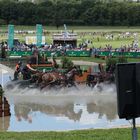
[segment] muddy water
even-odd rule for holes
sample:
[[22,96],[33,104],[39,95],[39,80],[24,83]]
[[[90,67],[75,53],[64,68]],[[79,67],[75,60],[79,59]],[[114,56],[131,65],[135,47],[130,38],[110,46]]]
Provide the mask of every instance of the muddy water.
[[[0,130],[9,131],[39,131],[46,130],[44,131],[55,130],[72,130],[93,128],[110,128],[126,126],[130,126],[130,123],[127,121],[118,119],[117,110],[116,90],[115,85],[102,85],[103,91],[99,92],[98,88],[91,89],[85,86],[78,86],[78,89],[73,88],[57,90],[42,91],[34,89],[25,88],[21,89],[15,86],[15,88],[11,90],[5,89],[5,95],[10,103],[11,115],[10,117],[0,118]],[[9,82],[9,73],[5,73],[2,81],[4,86],[8,80]],[[136,121],[139,123],[139,119]]]

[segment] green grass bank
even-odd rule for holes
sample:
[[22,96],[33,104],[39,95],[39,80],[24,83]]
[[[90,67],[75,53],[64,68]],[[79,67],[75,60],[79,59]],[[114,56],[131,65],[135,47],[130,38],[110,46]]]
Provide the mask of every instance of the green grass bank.
[[[82,130],[76,131],[58,132],[0,132],[0,140],[131,140],[132,138],[131,132],[131,128],[122,128],[118,129],[108,129],[102,130],[104,129],[90,130]],[[140,137],[140,133],[138,135],[138,137]],[[138,129],[138,133],[139,131],[140,132],[140,129]]]

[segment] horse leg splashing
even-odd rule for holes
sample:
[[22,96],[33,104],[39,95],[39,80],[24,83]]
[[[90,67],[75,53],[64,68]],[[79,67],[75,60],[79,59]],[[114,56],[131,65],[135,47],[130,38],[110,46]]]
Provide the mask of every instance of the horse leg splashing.
[[79,69],[75,67],[73,67],[66,75],[66,80],[67,78],[66,82],[67,80],[67,87],[75,87],[77,90],[78,88],[75,81],[75,75],[80,75],[81,77],[81,73],[80,69]]
[[101,92],[103,90],[102,83],[97,82],[95,86],[93,87],[99,92]]
[[47,86],[49,85],[50,79],[50,74],[48,73],[44,73],[46,74],[43,74],[40,80],[41,80],[39,83],[40,88],[41,90]]
[[54,85],[57,85],[58,78],[58,74],[54,73],[45,73],[42,77],[42,82],[40,84],[40,88],[42,89],[46,87],[48,88],[49,86],[51,88],[56,86]]

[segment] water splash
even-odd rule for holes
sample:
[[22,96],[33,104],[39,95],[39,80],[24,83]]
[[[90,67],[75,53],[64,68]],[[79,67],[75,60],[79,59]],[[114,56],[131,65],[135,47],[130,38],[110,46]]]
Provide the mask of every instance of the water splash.
[[116,88],[115,84],[106,84],[102,83],[97,85],[93,88],[91,88],[83,84],[84,85],[77,85],[77,87],[63,88],[59,89],[55,88],[47,89],[39,90],[41,89],[27,87],[25,88],[21,88],[17,85],[14,84],[16,83],[9,82],[12,83],[7,86],[12,86],[8,88],[7,89],[5,85],[5,89],[7,93],[10,91],[10,94],[16,94],[20,95],[18,94],[31,95],[39,95],[37,94],[46,95],[70,95],[68,94],[73,95],[85,95],[102,94],[116,94]]
[[57,90],[56,89],[44,90],[35,89],[25,88],[22,89],[15,85],[15,86],[12,90],[10,89],[5,89],[5,94],[9,100],[14,100],[14,102],[31,102],[41,104],[57,104],[74,103],[81,103],[96,102],[94,103],[103,102],[116,102],[116,86],[113,84],[108,85],[106,84],[100,84],[102,91],[99,90],[98,87],[92,88],[88,87],[85,85],[78,85],[78,88],[73,88],[75,87],[69,88],[64,88]]

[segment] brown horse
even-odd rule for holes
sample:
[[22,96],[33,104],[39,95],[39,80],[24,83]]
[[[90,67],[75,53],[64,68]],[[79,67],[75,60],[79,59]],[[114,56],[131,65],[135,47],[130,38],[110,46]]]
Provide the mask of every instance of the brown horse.
[[66,79],[67,85],[68,87],[75,86],[76,86],[75,81],[75,75],[79,75],[79,73],[77,69],[75,68],[77,67],[74,67],[66,73]]
[[58,72],[49,72],[51,73],[46,73],[42,75],[41,89],[42,89],[47,86],[51,86],[49,85],[53,86],[57,85],[62,86],[63,85],[64,87],[65,83],[64,80],[65,82],[65,75],[62,74]]
[[57,85],[57,86],[62,87],[68,87],[75,86],[75,81],[74,76],[76,75],[80,75],[80,72],[78,68],[74,67],[66,73],[63,73],[63,74],[57,71],[56,71],[45,73],[41,72],[43,73],[38,73],[33,76],[32,81],[36,82],[37,85],[42,89],[48,86],[49,86],[53,87]]
[[65,86],[66,82],[65,83],[66,79],[66,76],[63,74],[59,72],[55,71],[51,72],[47,72],[45,73],[43,72],[39,72],[33,75],[30,81],[31,83],[35,83],[36,85],[42,89],[48,86],[52,86],[50,87],[57,85],[61,86]]
[[76,86],[74,77],[76,76],[74,75],[81,75],[81,72],[79,67],[72,67],[70,70],[65,73],[61,73],[56,69],[55,71],[49,72],[43,73],[45,72],[38,72],[32,76],[31,81],[30,79],[30,83],[35,83],[36,86],[41,88],[42,89],[46,87],[52,87],[50,88],[54,87],[53,88],[57,87],[58,88],[67,87]]

